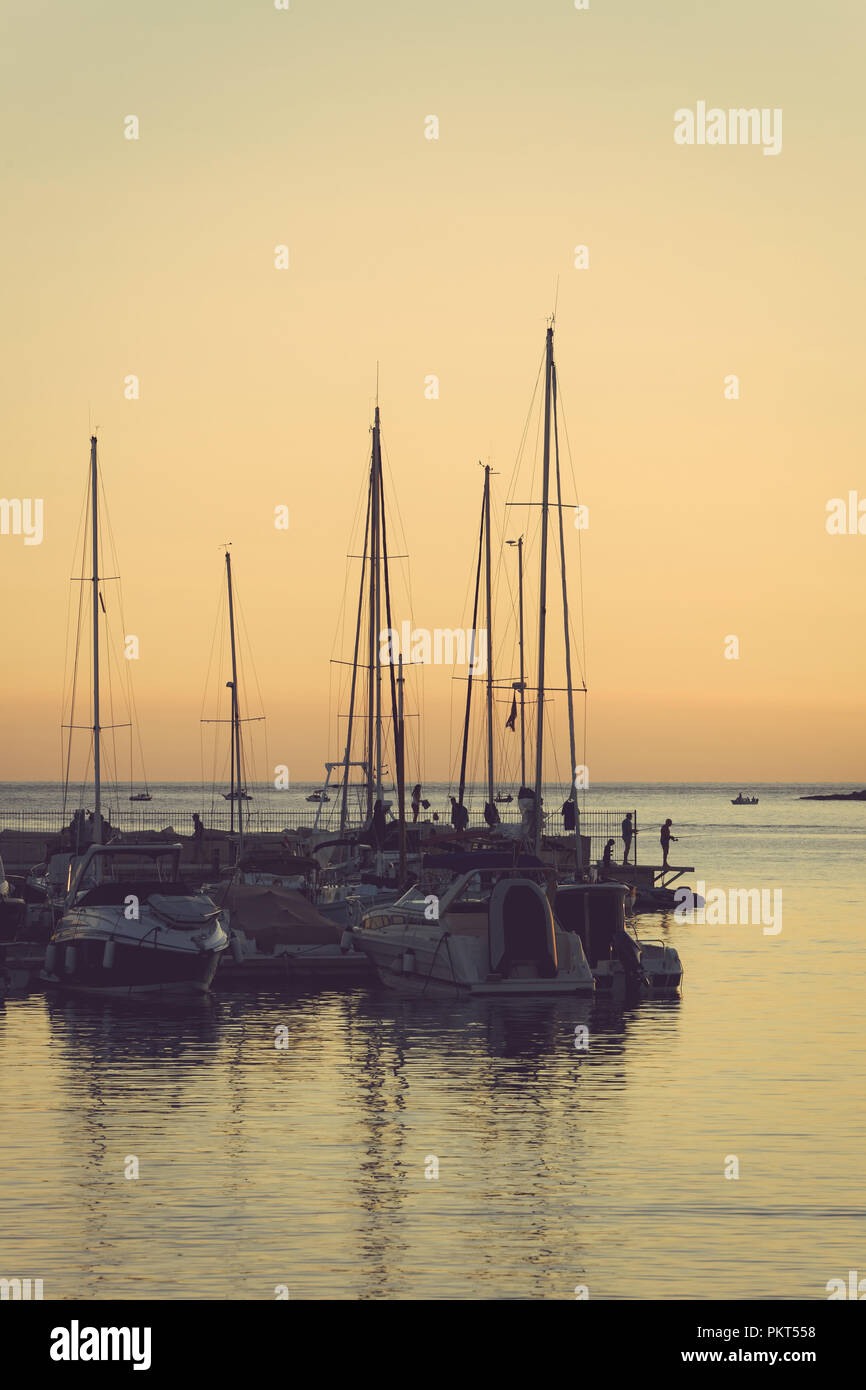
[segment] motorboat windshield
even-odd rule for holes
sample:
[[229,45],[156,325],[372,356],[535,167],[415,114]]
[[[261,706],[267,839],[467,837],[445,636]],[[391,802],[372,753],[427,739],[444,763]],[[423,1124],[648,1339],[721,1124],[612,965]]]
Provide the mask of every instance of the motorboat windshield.
[[154,886],[177,882],[181,850],[181,845],[172,843],[157,845],[115,845],[90,847],[72,873],[67,901],[72,902],[96,886],[105,884],[118,885],[130,884]]

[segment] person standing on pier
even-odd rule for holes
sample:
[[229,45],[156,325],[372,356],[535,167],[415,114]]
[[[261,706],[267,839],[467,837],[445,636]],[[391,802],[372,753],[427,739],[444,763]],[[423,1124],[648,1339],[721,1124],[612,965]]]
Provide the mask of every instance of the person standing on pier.
[[663,862],[662,869],[665,870],[669,869],[668,860],[669,846],[672,841],[677,843],[677,837],[673,837],[671,833],[672,820],[669,817],[660,828],[660,841],[663,853]]
[[202,863],[202,854],[204,831],[204,827],[199,813],[193,813],[193,832],[195,851],[195,863]]
[[621,824],[621,831],[624,847],[623,865],[625,866],[628,862],[634,832],[633,828],[632,813],[627,813]]
[[420,783],[414,786],[411,797],[412,815],[413,824],[417,822],[422,802],[422,788]]

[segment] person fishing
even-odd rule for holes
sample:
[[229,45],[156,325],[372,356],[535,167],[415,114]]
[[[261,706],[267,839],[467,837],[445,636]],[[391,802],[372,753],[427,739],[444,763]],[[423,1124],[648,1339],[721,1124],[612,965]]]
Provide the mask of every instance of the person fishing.
[[575,802],[571,796],[562,804],[561,813],[563,818],[564,830],[567,832],[574,832],[576,825],[576,813]]
[[634,831],[632,817],[632,813],[627,813],[621,824],[621,833],[624,845],[623,865],[625,866],[628,862]]
[[453,828],[459,832],[467,828],[469,821],[469,814],[467,808],[457,801],[455,797],[451,796],[451,821]]
[[660,841],[663,853],[663,862],[662,869],[665,870],[669,868],[668,860],[669,846],[672,841],[677,843],[677,837],[674,837],[671,832],[672,821],[669,817],[660,828]]

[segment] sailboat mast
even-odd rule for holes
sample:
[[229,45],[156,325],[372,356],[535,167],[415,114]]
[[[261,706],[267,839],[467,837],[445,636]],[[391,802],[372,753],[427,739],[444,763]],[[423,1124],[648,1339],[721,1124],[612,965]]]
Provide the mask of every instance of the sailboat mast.
[[520,687],[521,764],[521,786],[525,788],[526,782],[525,749],[525,679],[524,656],[524,594],[523,571],[523,536],[518,538],[519,618]]
[[466,703],[465,708],[460,775],[458,793],[458,804],[462,806],[465,791],[468,747],[473,683],[473,668],[476,658],[476,640],[484,529],[484,507],[482,506],[481,528],[479,533],[478,558],[476,573],[470,646],[470,661],[468,669]]
[[570,750],[571,786],[570,796],[575,802],[576,867],[579,872],[582,868],[582,847],[580,834],[579,811],[576,788],[573,780],[576,774],[576,750],[572,677],[570,632],[564,539],[564,531],[558,433],[556,369],[553,363],[552,368],[552,388],[557,498],[559,522],[559,535],[564,634],[568,718]]
[[485,562],[487,626],[487,747],[488,801],[492,809],[494,803],[493,730],[493,657],[492,612],[491,547],[490,514],[490,465],[485,465],[485,474],[483,510],[483,523],[485,531]]
[[235,785],[235,694],[233,681],[228,681],[227,686],[231,692],[230,739],[230,784],[229,795],[230,817],[230,834],[234,834]]
[[542,835],[542,815],[541,800],[543,769],[543,747],[545,668],[547,560],[550,466],[550,427],[553,356],[553,325],[547,328],[546,346],[544,428],[543,463],[543,481],[541,511],[541,564],[540,571],[537,704],[535,792],[536,831],[535,836],[536,849],[540,847]]
[[230,552],[226,551],[226,566],[232,673],[232,728],[234,760],[237,771],[237,789],[239,852],[243,846],[243,825],[242,802],[243,792],[241,762],[239,701],[232,577]]
[[401,652],[398,659],[398,676],[397,680],[398,696],[398,711],[397,724],[399,732],[396,744],[399,828],[399,872],[401,889],[405,883],[407,870],[406,855],[405,773],[404,698],[403,656]]
[[91,493],[92,575],[93,671],[93,730],[94,752],[94,825],[93,842],[101,845],[101,785],[99,636],[98,616],[99,612],[99,575],[98,524],[98,483],[97,438],[94,434],[91,438]]
[[[376,606],[375,539],[377,519],[378,490],[375,485],[376,455],[374,426],[374,438],[371,457],[369,503],[371,524],[370,529],[370,560],[368,622],[368,684],[366,752],[367,756],[367,819],[372,818],[375,784],[374,749],[375,696],[377,653],[375,615]],[[378,406],[375,414],[378,421]]]
[[376,683],[375,688],[376,788],[376,800],[383,800],[382,779],[382,695],[380,654],[378,650],[381,630],[381,519],[380,507],[381,485],[380,422],[379,405],[375,409],[375,419],[373,437],[374,496],[375,516],[374,539],[375,550],[374,585],[375,599]]

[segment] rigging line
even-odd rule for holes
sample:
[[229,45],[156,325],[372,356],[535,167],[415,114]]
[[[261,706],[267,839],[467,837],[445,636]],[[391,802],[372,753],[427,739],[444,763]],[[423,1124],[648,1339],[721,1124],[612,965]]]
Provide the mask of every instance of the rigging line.
[[206,672],[205,687],[199,716],[203,717],[204,711],[208,698],[208,686],[210,682],[215,648],[218,634],[221,630],[222,626],[225,597],[224,584],[221,577],[219,589],[219,595],[217,605],[217,614],[212,634],[211,645]]
[[[70,726],[75,723],[75,714],[77,697],[78,671],[85,586],[82,582],[78,587],[78,606],[75,637],[73,649],[74,655],[72,681],[70,694],[69,721]],[[63,814],[65,818],[67,808],[71,765],[73,731],[70,727],[66,736],[66,765],[63,787]],[[80,569],[83,577],[86,561],[88,530],[86,522],[87,510],[87,489],[81,516],[79,523],[79,535],[81,539],[81,554]],[[68,648],[67,646],[64,680],[65,686],[68,669]],[[61,724],[61,748],[63,745],[64,732]],[[71,597],[68,605],[71,610]],[[65,713],[65,694],[63,708]]]
[[[117,605],[120,619],[121,631],[125,637],[127,629],[121,569],[117,545],[102,472],[100,467],[99,478],[102,500],[102,515],[103,519],[102,538],[107,536],[108,550],[111,560],[111,568],[117,576]],[[145,786],[147,782],[141,727],[135,696],[131,659],[127,662],[121,685],[125,685],[127,704],[131,724],[130,745],[130,787],[132,787],[134,771],[134,742],[137,742]],[[119,763],[114,772],[119,776]],[[109,636],[106,624],[106,638]]]
[[[578,529],[578,570],[580,626],[580,654],[579,665],[584,686],[588,685],[586,670],[585,611],[584,604],[583,562],[582,530]],[[562,405],[562,421],[573,489],[573,493],[579,504],[580,494],[576,481],[573,458],[568,431],[565,407],[563,400]],[[560,387],[559,394],[562,402],[562,393]]]
[[[364,535],[362,567],[360,582],[349,703],[349,717],[347,725],[345,763],[351,762],[354,707],[357,689],[358,660],[364,597],[366,590],[366,568],[372,504],[371,492],[368,488]],[[350,771],[348,765],[343,770],[341,793],[340,823],[344,828],[347,823],[348,811],[348,782]],[[335,717],[336,738],[334,746],[339,749],[339,718]],[[333,672],[333,667],[329,665],[329,670]]]
[[567,602],[568,598],[567,591],[566,558],[564,540],[563,510],[561,500],[561,480],[558,426],[558,376],[554,362],[552,366],[552,394],[558,521],[560,555],[565,657],[569,736],[569,763],[573,764],[576,756],[573,711],[573,689],[571,659],[570,627]]
[[[350,548],[353,548],[354,537],[360,532],[360,518],[363,513],[362,499],[366,499],[368,488],[367,467],[368,459],[366,449],[359,471],[362,481],[358,489],[352,513],[351,528],[348,532]],[[351,555],[345,556],[343,598],[334,632],[331,651],[332,659],[336,652],[344,650],[345,632],[346,603],[350,571],[352,560]]]
[[[415,606],[412,579],[412,566],[408,556],[409,548],[405,526],[396,489],[392,485],[390,493],[392,510],[396,512],[398,524],[400,549],[407,554],[405,568],[402,572],[405,580],[410,622],[414,629]],[[416,700],[419,715],[418,748],[418,775],[422,783],[424,774],[422,748],[426,747],[425,684],[425,672],[422,664],[419,678],[420,694],[416,691]],[[379,439],[380,443],[380,463],[383,455],[389,473],[389,477],[393,475],[385,437],[380,423]]]
[[512,469],[511,483],[505,501],[511,501],[517,484],[520,466],[527,439],[528,432],[535,406],[535,402],[545,364],[546,348],[541,355],[538,372],[525,419],[523,429]]
[[[243,604],[235,575],[233,572],[233,586],[236,611],[239,619],[239,654],[241,658],[241,670],[244,681],[243,693],[245,702],[247,694],[246,679],[246,669],[251,670],[254,684],[260,707],[264,712],[265,704],[259,680],[257,668],[254,658],[254,648],[250,637]],[[249,709],[249,701],[244,706]],[[253,718],[247,714],[246,719]]]
[[[72,587],[67,590],[65,630],[63,679],[61,689],[60,763],[63,791],[62,807],[64,818],[67,804],[69,767],[64,774],[64,755],[66,751],[66,738],[63,727],[66,722],[66,701],[69,685],[70,646],[74,654],[77,663],[81,602],[84,584],[78,586],[78,618],[76,626],[76,639],[74,644],[70,644],[72,609]],[[87,489],[82,499],[72,550],[73,567],[86,522],[87,506]],[[74,695],[73,705],[70,711],[69,723],[74,724]],[[85,550],[82,543],[82,571]],[[69,752],[71,756],[71,730],[69,736]]]
[[[265,703],[253,651],[253,645],[250,637],[243,603],[235,579],[234,590],[236,609],[239,617],[240,637],[241,670],[246,682],[246,669],[251,669],[260,708],[263,712],[262,719],[264,726],[262,733],[265,755],[265,764],[270,781],[270,764],[268,756],[267,717],[264,713]],[[253,731],[250,731],[251,761],[250,768],[254,784],[256,780],[255,751],[252,747]],[[246,685],[244,685],[244,694],[246,699]]]
[[[389,664],[391,699],[392,703],[392,740],[394,752],[394,779],[398,782],[400,775],[400,764],[403,763],[405,772],[405,748],[401,746],[401,736],[398,732],[398,704],[396,684],[396,667],[392,652]],[[388,554],[383,470],[380,465],[378,481],[380,496],[383,571],[385,580],[386,618],[386,626],[389,631],[393,630],[391,607],[389,563]],[[381,455],[381,430],[380,432],[380,457]],[[405,774],[403,778],[405,792]]]

